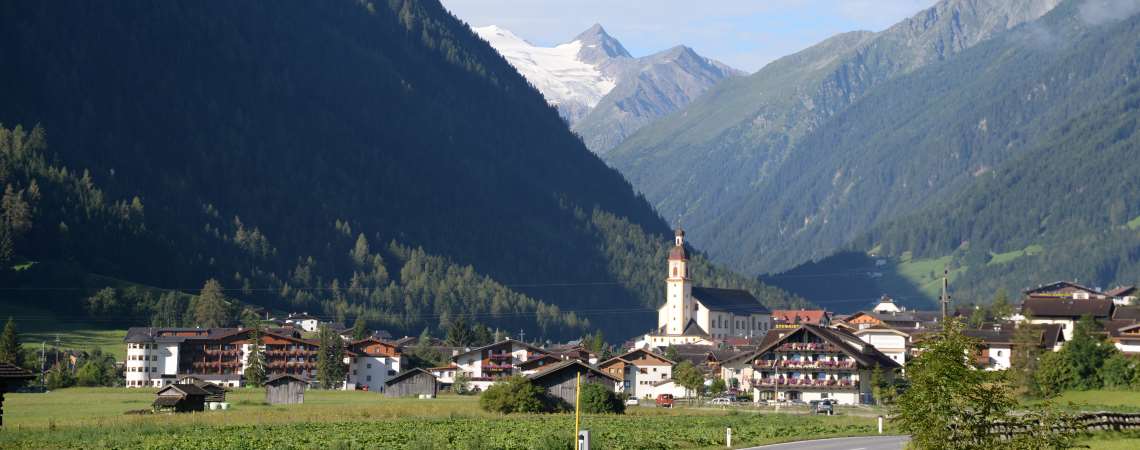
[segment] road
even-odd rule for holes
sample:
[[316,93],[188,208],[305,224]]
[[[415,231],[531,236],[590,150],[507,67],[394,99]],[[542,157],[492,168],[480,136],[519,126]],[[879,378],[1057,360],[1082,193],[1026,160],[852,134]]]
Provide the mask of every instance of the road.
[[909,440],[909,436],[874,436],[866,437],[838,438],[793,442],[755,447],[745,450],[900,450],[904,449]]

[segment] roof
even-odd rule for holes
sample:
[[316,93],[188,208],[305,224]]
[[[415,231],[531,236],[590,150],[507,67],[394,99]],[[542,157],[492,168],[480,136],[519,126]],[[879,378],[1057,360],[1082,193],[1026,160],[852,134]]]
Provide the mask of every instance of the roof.
[[170,390],[175,390],[185,395],[202,396],[210,395],[211,393],[193,384],[172,384],[159,390],[155,394],[160,394],[163,392]]
[[1040,325],[1042,329],[1042,346],[1045,348],[1052,348],[1065,340],[1062,325],[1060,324],[1043,324],[1045,325]]
[[670,250],[668,258],[670,260],[687,260],[688,256],[687,251],[683,245],[676,245]]
[[1087,287],[1074,282],[1064,281],[1058,281],[1049,284],[1043,285],[1037,288],[1025,290],[1024,295],[1031,296],[1035,294],[1053,292],[1067,288],[1084,291],[1094,294],[1103,295],[1105,294],[1099,290]]
[[1140,306],[1119,306],[1114,309],[1112,317],[1115,320],[1140,320]]
[[531,374],[525,377],[531,380],[536,381],[551,375],[565,370],[576,369],[580,371],[584,368],[586,372],[609,379],[616,382],[620,382],[621,380],[611,375],[605,373],[576,359],[562,361],[552,365],[548,368],[542,371]]
[[798,310],[772,310],[773,319],[782,321],[786,323],[796,324],[805,323],[809,324],[820,325],[823,320],[828,315],[826,310],[807,310],[802,309]]
[[607,364],[612,361],[619,360],[624,361],[628,363],[632,363],[630,356],[639,353],[643,353],[661,361],[668,365],[673,366],[675,362],[660,355],[645,349],[638,348],[618,356],[613,357],[599,364],[599,366]]
[[1096,299],[1082,300],[1041,298],[1026,298],[1022,304],[1022,311],[1030,311],[1034,317],[1080,317],[1086,315],[1090,315],[1096,318],[1106,318],[1110,316],[1114,306],[1112,300],[1106,299]]
[[663,336],[690,336],[708,338],[709,334],[704,329],[700,327],[694,319],[690,319],[690,320],[680,334],[672,335],[665,332],[667,326],[663,326],[656,330],[656,335]]
[[[883,354],[873,346],[865,343],[858,337],[842,329],[829,328],[813,325],[801,325],[797,328],[793,329],[772,330],[765,338],[765,345],[753,352],[746,354],[749,360],[757,357],[769,351],[800,332],[810,333],[829,343],[838,347],[840,351],[854,359],[860,364],[868,367],[879,366],[886,368],[896,368],[900,366],[897,362]],[[783,331],[787,334],[777,334],[775,339],[769,338],[777,331]]]
[[290,374],[279,374],[268,377],[266,384],[270,384],[275,383],[281,381],[294,381],[301,382],[307,384],[309,383],[309,380]]
[[391,386],[405,379],[418,374],[425,374],[429,376],[434,380],[437,377],[426,370],[420,368],[414,368],[402,372],[396,375],[395,375],[385,382],[385,385]]
[[501,345],[505,343],[511,343],[520,345],[532,351],[545,354],[550,353],[545,350],[515,339],[507,338],[501,341],[480,347],[471,349],[466,351],[460,352],[452,357],[452,360],[456,360],[459,356],[475,352],[480,352],[485,349]]
[[0,380],[25,380],[34,378],[34,374],[27,370],[13,364],[9,363],[0,362]]
[[1137,289],[1136,286],[1129,285],[1125,286],[1120,286],[1112,289],[1106,292],[1107,295],[1111,297],[1120,297],[1135,294]]
[[550,362],[558,362],[563,361],[563,359],[549,354],[543,354],[531,359],[517,364],[517,367],[522,370],[528,370],[531,368],[546,368],[545,364],[538,364],[543,361]]
[[155,406],[175,406],[184,399],[181,397],[167,396],[158,396],[152,404]]
[[[183,384],[192,384],[212,394],[226,393],[228,390],[223,387],[213,383],[202,380],[192,376],[188,376],[180,380]],[[186,381],[190,381],[190,383],[185,383]]]
[[698,287],[692,287],[692,296],[710,310],[730,312],[736,314],[770,314],[769,310],[750,293],[746,290]]

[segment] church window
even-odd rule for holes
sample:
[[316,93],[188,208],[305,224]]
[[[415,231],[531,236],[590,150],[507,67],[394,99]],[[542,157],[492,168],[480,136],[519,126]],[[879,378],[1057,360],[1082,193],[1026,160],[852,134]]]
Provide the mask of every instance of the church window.
[[673,269],[673,275],[675,278],[678,274],[678,271],[676,266],[674,266]]

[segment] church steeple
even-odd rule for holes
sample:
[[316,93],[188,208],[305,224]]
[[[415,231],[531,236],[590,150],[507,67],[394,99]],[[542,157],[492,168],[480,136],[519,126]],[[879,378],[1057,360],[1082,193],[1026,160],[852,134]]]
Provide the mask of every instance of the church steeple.
[[687,268],[688,256],[684,244],[684,231],[679,226],[675,232],[674,247],[670,250],[667,263],[668,271],[666,282],[666,303],[659,311],[659,318],[658,327],[664,327],[666,334],[681,334],[688,322],[694,315],[691,291],[692,287]]

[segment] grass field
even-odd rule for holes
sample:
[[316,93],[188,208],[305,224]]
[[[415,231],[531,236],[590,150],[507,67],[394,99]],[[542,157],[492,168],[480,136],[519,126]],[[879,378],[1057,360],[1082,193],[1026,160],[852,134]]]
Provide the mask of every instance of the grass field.
[[[231,410],[175,415],[124,415],[125,411],[149,408],[154,390],[96,389],[73,388],[44,394],[8,394],[4,431],[0,436],[0,448],[434,448],[482,448],[537,449],[568,446],[573,432],[573,416],[569,414],[499,416],[479,410],[476,397],[442,396],[434,400],[388,399],[376,393],[308,391],[304,405],[270,406],[263,403],[263,390],[239,389],[229,395]],[[752,445],[810,438],[874,434],[876,419],[850,416],[830,417],[687,409],[661,410],[650,407],[632,407],[625,416],[584,416],[583,428],[590,429],[595,448],[723,448],[725,427],[732,426],[735,444]]]
[[1093,411],[1107,411],[1140,412],[1140,391],[1090,390],[1092,391],[1069,391],[1051,400],[1054,405],[1070,410]]

